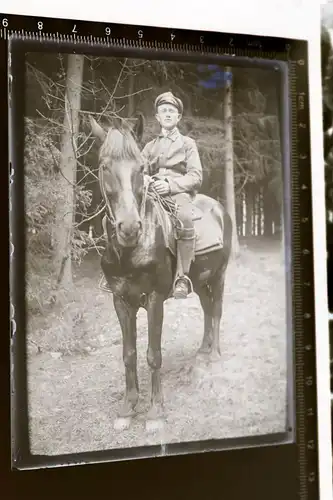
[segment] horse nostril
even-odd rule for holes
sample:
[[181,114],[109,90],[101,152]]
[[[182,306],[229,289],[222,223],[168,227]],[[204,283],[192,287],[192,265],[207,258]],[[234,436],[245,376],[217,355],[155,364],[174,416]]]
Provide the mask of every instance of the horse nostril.
[[127,223],[122,221],[123,222],[118,222],[117,227],[118,231],[122,233],[125,236],[133,236],[140,231],[141,231],[142,227],[142,222],[140,221],[131,221]]

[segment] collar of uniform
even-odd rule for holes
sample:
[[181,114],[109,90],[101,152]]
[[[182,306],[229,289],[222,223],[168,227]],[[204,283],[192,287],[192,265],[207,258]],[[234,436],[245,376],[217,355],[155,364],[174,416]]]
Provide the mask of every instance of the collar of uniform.
[[175,127],[169,134],[165,135],[161,131],[159,135],[160,138],[165,137],[169,138],[171,139],[173,143],[180,135],[180,133],[177,127]]

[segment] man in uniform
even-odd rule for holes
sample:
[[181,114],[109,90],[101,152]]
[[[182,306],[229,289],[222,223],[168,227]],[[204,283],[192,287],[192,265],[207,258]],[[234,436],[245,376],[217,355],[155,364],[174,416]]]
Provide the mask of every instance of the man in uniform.
[[175,228],[177,241],[177,268],[173,294],[176,299],[186,298],[192,290],[192,284],[188,275],[195,251],[195,232],[193,219],[192,200],[202,183],[202,167],[197,147],[194,140],[180,133],[177,126],[182,117],[183,111],[183,102],[169,91],[158,96],[155,101],[155,116],[161,127],[159,135],[145,146],[142,152],[145,162],[145,174],[152,177],[154,190],[161,196],[170,196],[176,202],[178,223]]

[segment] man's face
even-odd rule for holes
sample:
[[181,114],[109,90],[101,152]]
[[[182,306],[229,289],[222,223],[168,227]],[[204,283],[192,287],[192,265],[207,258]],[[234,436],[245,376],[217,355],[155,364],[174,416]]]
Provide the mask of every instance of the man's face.
[[161,127],[167,130],[171,130],[177,125],[181,118],[177,108],[171,104],[163,104],[157,107],[156,120],[160,123]]

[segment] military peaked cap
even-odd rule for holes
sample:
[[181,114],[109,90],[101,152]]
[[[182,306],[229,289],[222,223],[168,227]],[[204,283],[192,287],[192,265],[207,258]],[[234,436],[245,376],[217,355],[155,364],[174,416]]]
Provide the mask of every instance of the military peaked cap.
[[182,113],[183,115],[183,104],[181,100],[173,95],[172,92],[165,92],[157,97],[155,101],[155,109],[157,110],[158,106],[165,104],[170,104],[176,107],[181,115]]

